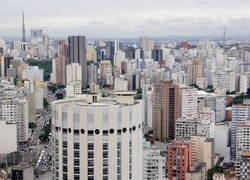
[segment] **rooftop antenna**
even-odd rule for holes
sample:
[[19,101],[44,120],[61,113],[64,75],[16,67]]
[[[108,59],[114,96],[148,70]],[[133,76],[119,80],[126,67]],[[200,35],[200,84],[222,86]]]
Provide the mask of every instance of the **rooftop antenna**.
[[24,16],[24,12],[22,12],[22,42],[26,42],[25,31],[25,27]]

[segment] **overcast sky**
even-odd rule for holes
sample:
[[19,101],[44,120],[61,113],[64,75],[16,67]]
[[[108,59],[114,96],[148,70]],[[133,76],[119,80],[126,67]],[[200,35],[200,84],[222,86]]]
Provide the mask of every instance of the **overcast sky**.
[[0,37],[5,36],[21,36],[22,28],[22,10],[25,14],[26,36],[29,37],[31,28],[38,29],[43,29],[43,32],[51,36],[85,35],[88,37],[114,37],[118,38],[129,37],[138,37],[142,35],[155,37],[175,35],[178,36],[193,36],[199,35],[203,36],[222,35],[225,26],[227,35],[235,35],[239,34],[250,35],[250,0],[0,0]]

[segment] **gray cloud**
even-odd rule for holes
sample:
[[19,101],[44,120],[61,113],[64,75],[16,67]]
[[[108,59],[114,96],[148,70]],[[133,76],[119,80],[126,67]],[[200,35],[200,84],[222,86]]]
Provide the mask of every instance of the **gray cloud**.
[[143,34],[153,36],[178,35],[221,35],[225,26],[228,34],[234,34],[249,33],[250,25],[250,13],[249,15],[250,0],[195,0],[183,1],[157,0],[157,2],[150,0],[111,0],[107,1],[99,0],[84,1],[80,0],[63,1],[59,0],[45,0],[41,1],[27,0],[0,0],[1,4],[0,19],[0,36],[21,36],[21,15],[23,10],[25,14],[26,31],[28,37],[31,28],[43,28],[44,32],[52,36],[66,36],[70,34],[83,34],[90,37],[138,37]]

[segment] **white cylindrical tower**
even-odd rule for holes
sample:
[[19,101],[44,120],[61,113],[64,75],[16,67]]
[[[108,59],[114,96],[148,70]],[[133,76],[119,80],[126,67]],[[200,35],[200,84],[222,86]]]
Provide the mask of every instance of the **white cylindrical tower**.
[[53,150],[52,154],[53,162],[53,179],[95,180],[103,179],[112,180],[127,179],[125,180],[133,179],[135,180],[142,179],[142,115],[141,102],[133,100],[134,92],[117,92],[117,99],[100,99],[99,96],[94,94],[88,95],[86,99],[72,98],[52,102],[52,138]]

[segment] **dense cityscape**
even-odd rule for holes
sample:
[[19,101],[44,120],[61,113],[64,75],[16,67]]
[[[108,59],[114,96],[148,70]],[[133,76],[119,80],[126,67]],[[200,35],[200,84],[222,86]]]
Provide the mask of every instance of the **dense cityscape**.
[[[130,180],[250,180],[250,37],[241,33],[227,33],[230,29],[220,26],[220,35],[188,35],[183,31],[183,35],[169,36],[147,34],[142,30],[140,35],[121,34],[119,39],[119,28],[114,34],[114,38],[101,36],[106,30],[89,38],[83,31],[79,34],[70,32],[66,35],[50,35],[51,28],[37,28],[38,26],[27,28],[25,12],[22,12],[20,20],[20,37],[9,34],[0,27],[0,45],[0,180]],[[207,4],[207,1],[198,1],[198,4]],[[151,19],[149,23],[161,25]]]

